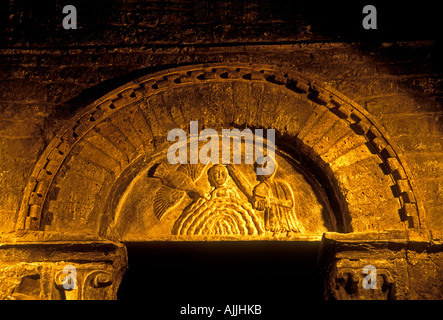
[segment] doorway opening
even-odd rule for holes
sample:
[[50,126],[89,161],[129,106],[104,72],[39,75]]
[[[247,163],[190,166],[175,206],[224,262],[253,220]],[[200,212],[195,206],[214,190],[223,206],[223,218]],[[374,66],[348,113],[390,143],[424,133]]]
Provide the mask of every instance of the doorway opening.
[[206,305],[223,307],[228,304],[252,304],[289,306],[300,300],[321,301],[324,296],[317,259],[321,242],[252,241],[248,242],[227,242],[161,242],[127,243],[128,259],[128,269],[124,276],[117,295],[118,300],[144,302],[155,308],[167,309],[190,305]]

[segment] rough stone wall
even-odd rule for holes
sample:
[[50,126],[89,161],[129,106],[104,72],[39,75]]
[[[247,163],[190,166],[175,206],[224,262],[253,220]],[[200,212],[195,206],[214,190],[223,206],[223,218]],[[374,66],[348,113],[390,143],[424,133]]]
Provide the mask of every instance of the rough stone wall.
[[441,210],[443,203],[442,191],[443,156],[441,152],[442,140],[441,81],[434,64],[438,50],[433,42],[385,43],[371,49],[372,55],[355,44],[337,43],[332,44],[326,43],[279,45],[252,45],[240,47],[224,47],[206,48],[188,47],[184,54],[177,48],[166,48],[161,51],[141,48],[83,49],[3,49],[2,70],[4,76],[1,85],[1,175],[3,192],[0,196],[2,201],[1,228],[3,232],[12,231],[24,187],[39,154],[64,122],[77,110],[99,96],[134,77],[146,73],[160,65],[174,65],[178,63],[192,63],[229,61],[259,63],[289,67],[313,76],[339,90],[366,108],[385,128],[404,154],[425,207],[429,227],[437,230],[442,227]]
[[[321,11],[313,5],[292,4],[288,2],[198,1],[72,1],[77,6],[79,30],[65,30],[61,27],[63,2],[59,1],[11,1],[4,3],[6,10],[1,10],[3,25],[0,37],[0,182],[0,233],[5,234],[13,232],[25,186],[33,167],[42,151],[64,123],[80,109],[109,91],[133,79],[152,72],[185,64],[213,62],[236,62],[265,64],[300,71],[329,85],[360,104],[384,127],[405,157],[426,214],[427,227],[436,232],[443,231],[443,131],[441,42],[436,40],[437,28],[431,23],[421,27],[400,24],[412,16],[403,15],[399,25],[386,19],[378,31],[364,31],[361,27],[361,6],[358,2],[351,5],[324,5]],[[424,11],[423,6],[415,14],[427,14],[419,22],[434,21],[437,10]],[[395,7],[378,7],[382,18],[395,12]],[[418,262],[413,268],[419,269],[418,265],[427,263],[420,252],[414,254]]]

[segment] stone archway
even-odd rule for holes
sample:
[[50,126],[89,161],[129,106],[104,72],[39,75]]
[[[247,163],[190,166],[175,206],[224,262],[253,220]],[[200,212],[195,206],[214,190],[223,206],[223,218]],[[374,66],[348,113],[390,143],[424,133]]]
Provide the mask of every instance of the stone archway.
[[[49,213],[57,208],[48,207],[48,202],[63,202],[68,196],[63,188],[70,187],[69,181],[66,177],[75,167],[88,172],[84,164],[100,169],[100,186],[95,187],[85,178],[85,194],[92,195],[103,192],[104,181],[111,177],[117,177],[141,157],[151,154],[164,144],[166,135],[170,129],[184,127],[197,116],[205,127],[240,126],[274,128],[280,133],[284,144],[298,150],[322,169],[344,198],[343,211],[348,211],[352,221],[351,226],[354,231],[382,230],[403,228],[401,221],[408,221],[409,227],[420,227],[420,221],[416,194],[404,163],[386,133],[362,108],[326,86],[322,87],[314,81],[292,73],[279,72],[267,67],[253,67],[241,65],[213,65],[180,68],[145,77],[116,90],[89,106],[67,125],[65,129],[51,142],[35,167],[22,202],[17,229],[40,230],[52,220]],[[90,199],[89,203],[82,201],[85,205],[92,204],[88,215],[96,214],[93,219],[95,228],[99,218],[97,201]],[[361,197],[353,192],[356,180],[365,196]],[[66,220],[78,223],[73,214],[64,213]],[[367,205],[364,215],[353,206]],[[387,210],[379,210],[382,198],[386,203]],[[375,185],[382,194],[377,195],[370,191]],[[92,227],[84,225],[82,229],[94,233]],[[91,222],[88,218],[82,217],[83,224]],[[62,218],[57,212],[52,219]],[[68,221],[61,220],[66,227]],[[79,207],[81,212],[89,211]]]
[[[176,128],[187,130],[190,121],[197,120],[202,128],[240,128],[275,129],[277,156],[282,164],[279,179],[288,180],[291,191],[303,189],[302,198],[312,197],[312,202],[320,209],[307,216],[301,207],[297,212],[304,231],[278,240],[324,240],[322,258],[325,264],[328,298],[359,297],[356,291],[346,291],[348,281],[360,281],[362,267],[371,263],[371,257],[346,243],[366,242],[377,248],[394,239],[398,246],[398,259],[402,262],[410,231],[425,228],[425,216],[407,166],[386,132],[363,108],[326,85],[290,70],[279,70],[269,66],[256,66],[237,64],[212,64],[176,68],[140,78],[111,92],[78,113],[50,143],[37,162],[25,191],[16,225],[17,236],[24,242],[49,244],[53,241],[82,244],[80,251],[87,252],[99,244],[113,253],[97,260],[102,265],[89,267],[108,274],[83,284],[83,289],[112,287],[111,293],[102,290],[94,297],[113,298],[124,271],[124,248],[117,244],[123,241],[177,240],[200,239],[197,234],[189,234],[185,237],[171,231],[171,225],[193,200],[184,194],[173,208],[169,223],[154,218],[152,204],[156,200],[149,197],[149,190],[158,193],[163,182],[153,182],[151,174],[164,159],[168,144],[166,137],[169,130]],[[390,289],[397,278],[402,278],[403,269],[392,271],[397,262],[378,257],[385,269],[383,280]],[[62,253],[56,263],[82,261],[74,250],[68,255]],[[129,216],[141,199],[135,196],[146,190],[146,202],[135,216]],[[259,239],[246,234],[234,235],[232,239],[241,240]],[[382,292],[377,297],[394,297],[394,290]],[[395,298],[404,298],[406,293],[397,288]],[[232,238],[215,236],[211,240],[228,240]],[[192,182],[206,176],[202,170]],[[264,239],[275,239],[269,233],[263,232]],[[75,298],[86,298],[87,294],[81,293]],[[240,197],[239,206],[248,201]],[[248,176],[247,169],[240,168],[244,175]],[[55,297],[45,292],[45,297]]]

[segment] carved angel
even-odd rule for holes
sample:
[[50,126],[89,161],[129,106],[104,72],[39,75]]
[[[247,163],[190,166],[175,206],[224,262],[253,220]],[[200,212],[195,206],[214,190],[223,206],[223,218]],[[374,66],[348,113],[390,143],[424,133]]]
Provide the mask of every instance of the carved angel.
[[[275,173],[277,169],[277,162],[275,166],[274,172],[270,175],[257,175],[258,184],[253,188],[246,178],[234,167],[230,165],[227,166],[229,172],[234,181],[247,198],[255,210],[264,211],[264,226],[266,231],[271,231],[274,235],[286,232],[288,236],[292,233],[296,233],[300,232],[300,226],[294,210],[295,203],[293,191],[287,183],[278,179],[274,179]],[[254,163],[254,169],[261,165]]]

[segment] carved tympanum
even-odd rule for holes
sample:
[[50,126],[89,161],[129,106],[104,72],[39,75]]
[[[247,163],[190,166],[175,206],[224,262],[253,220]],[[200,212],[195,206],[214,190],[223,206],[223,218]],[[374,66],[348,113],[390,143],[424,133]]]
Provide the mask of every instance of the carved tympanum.
[[[116,196],[117,204],[109,210],[115,212],[114,219],[107,232],[110,236],[129,241],[147,239],[252,239],[306,237],[320,237],[324,231],[336,231],[336,222],[324,190],[291,158],[277,150],[274,169],[271,175],[257,175],[257,163],[267,164],[267,161],[256,161],[251,164],[222,164],[221,157],[219,163],[169,164],[164,152],[152,157],[129,183],[125,190]],[[243,157],[245,148],[231,152],[240,152]]]

